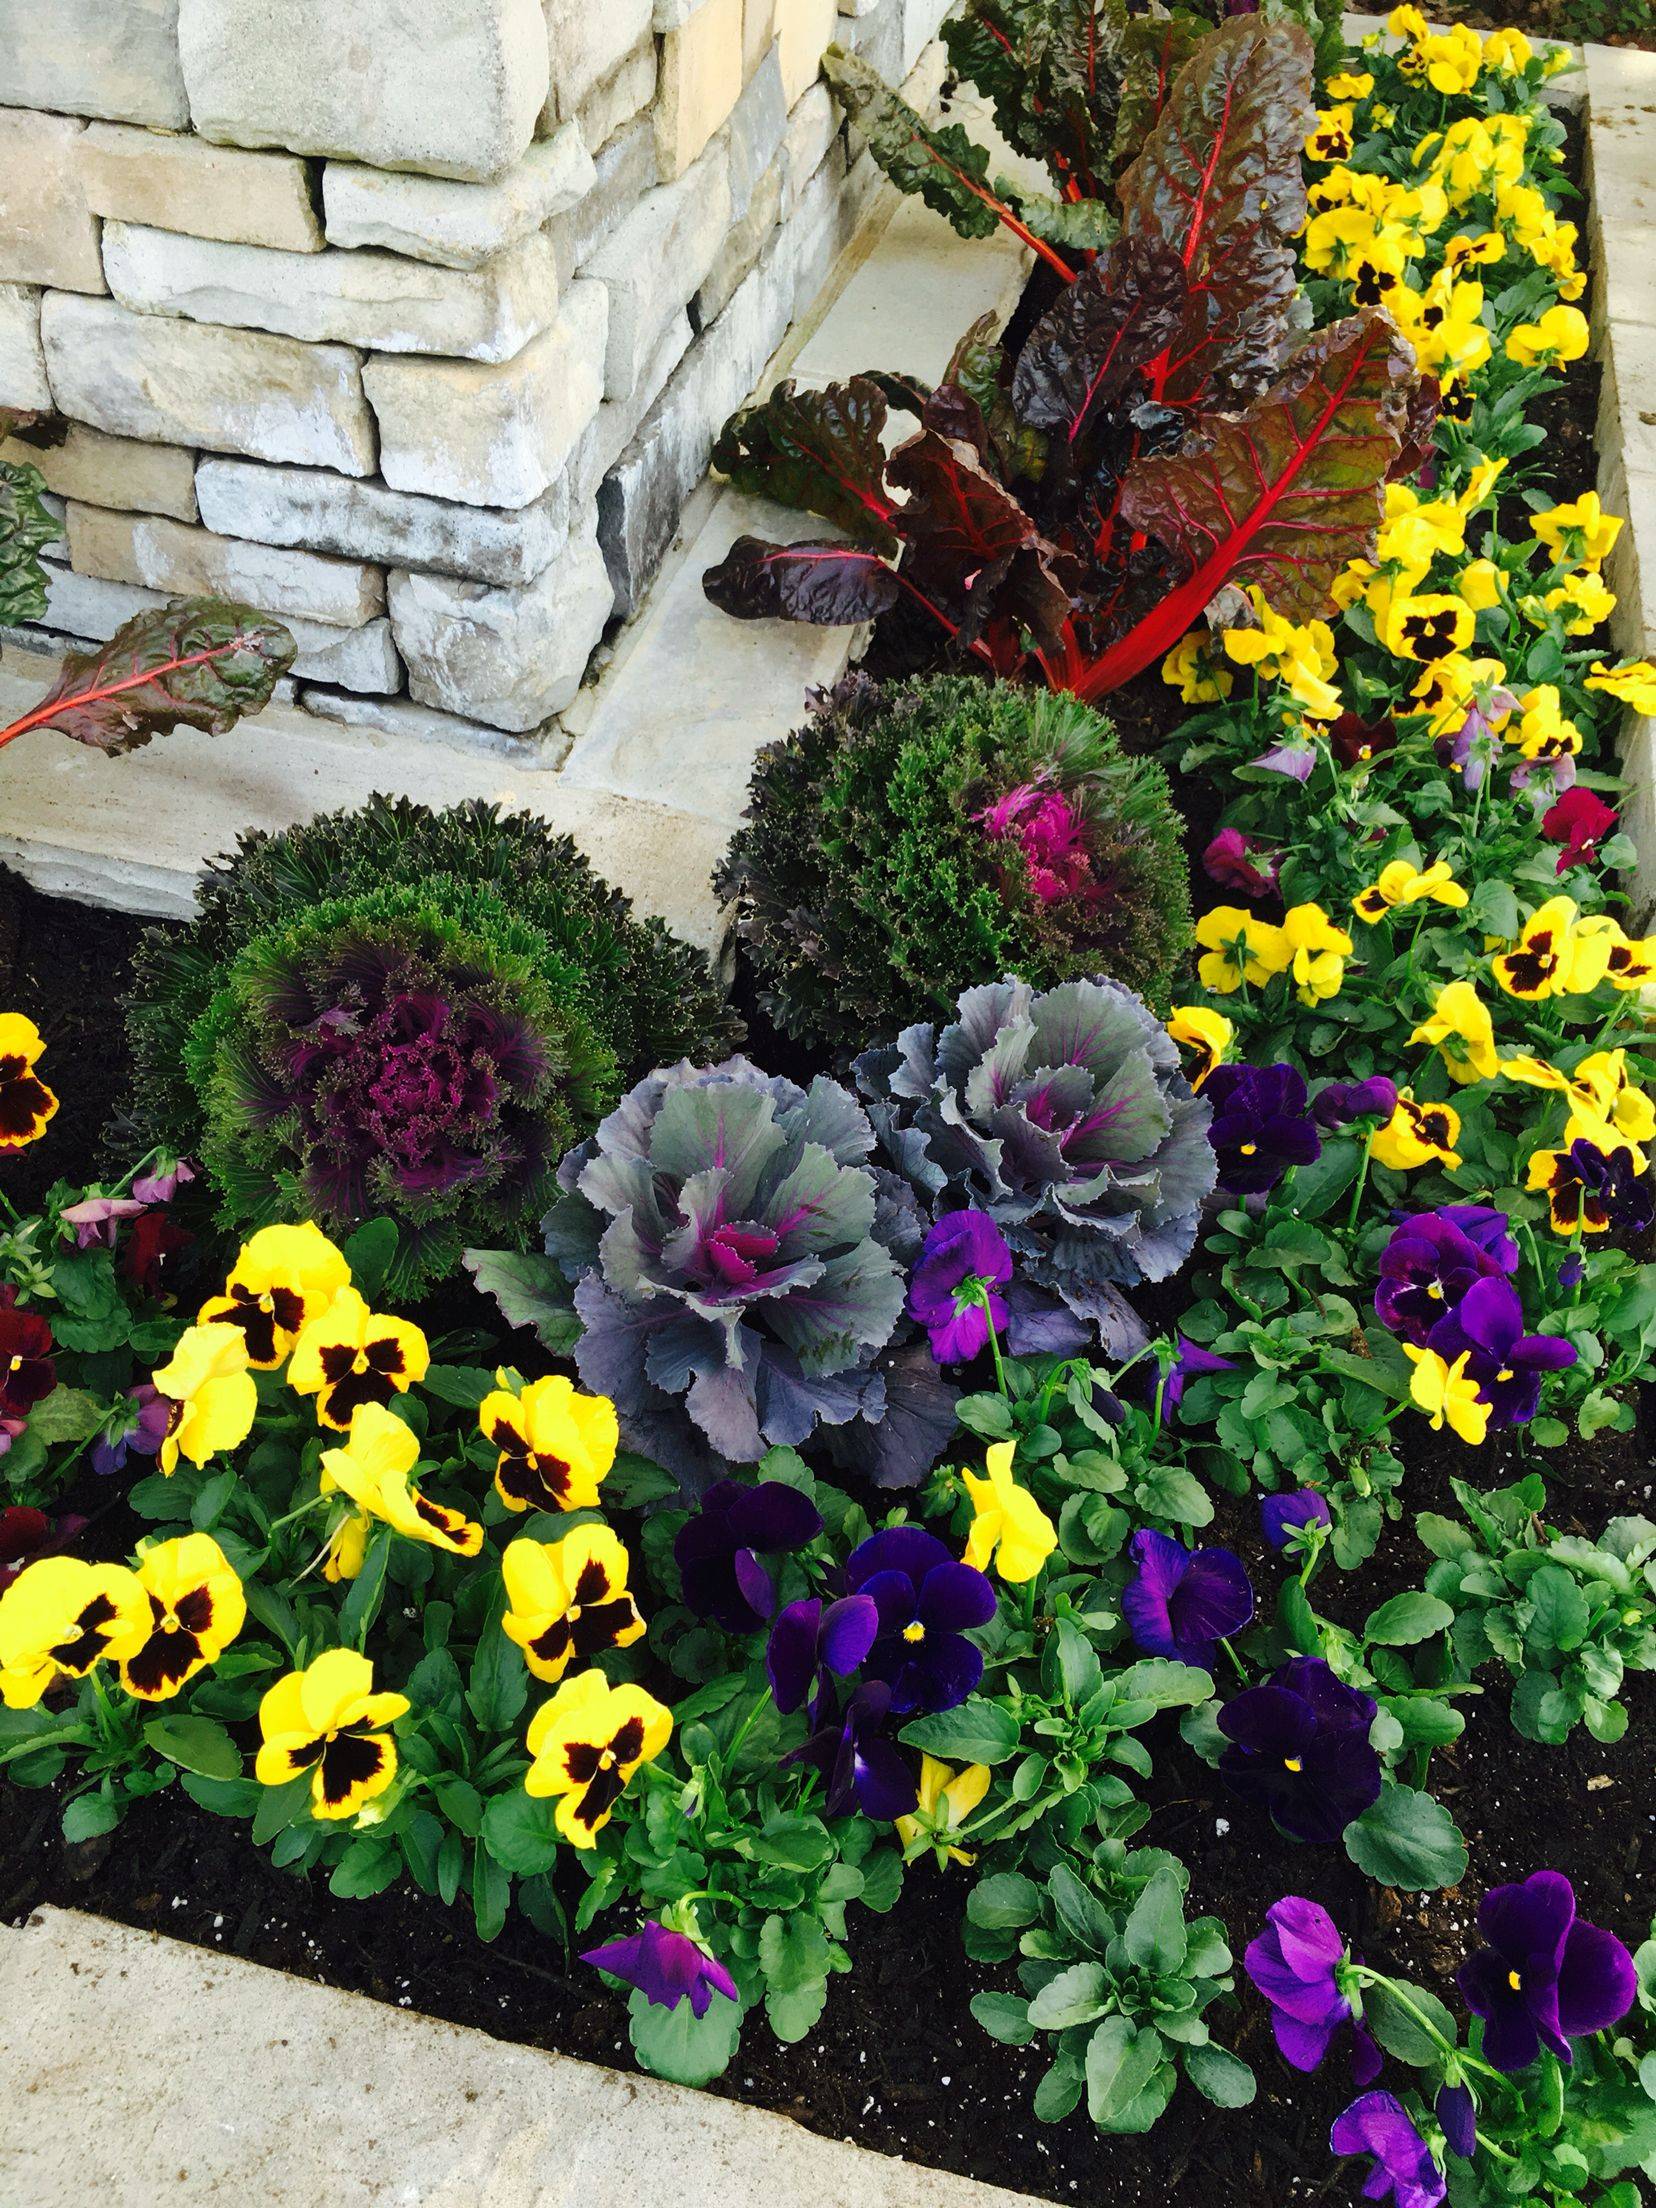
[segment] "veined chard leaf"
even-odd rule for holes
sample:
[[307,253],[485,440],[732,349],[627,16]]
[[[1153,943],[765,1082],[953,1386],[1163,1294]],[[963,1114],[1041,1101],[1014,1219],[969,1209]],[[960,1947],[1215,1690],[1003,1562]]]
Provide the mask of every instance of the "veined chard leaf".
[[1372,310],[1313,334],[1276,385],[1243,416],[1203,416],[1180,452],[1138,460],[1123,486],[1122,515],[1132,527],[1154,537],[1188,565],[1188,574],[1154,612],[1104,653],[1076,689],[1094,699],[1126,681],[1179,641],[1224,583],[1258,584],[1275,610],[1299,620],[1323,613],[1333,581],[1351,559],[1371,552],[1382,514],[1383,488],[1406,428],[1415,372],[1412,347],[1385,315]]
[[896,550],[891,522],[897,506],[885,487],[885,455],[881,439],[888,415],[888,394],[874,378],[859,376],[819,390],[796,390],[791,381],[782,381],[766,400],[737,414],[726,426],[713,451],[712,464],[738,488],[786,506],[815,513],[887,553]]
[[976,576],[1038,541],[1037,524],[1012,494],[984,469],[974,448],[926,429],[897,449],[889,465],[890,482],[910,494],[897,523],[908,545],[908,558],[917,579],[955,591],[969,587]]
[[1039,431],[1018,421],[1003,373],[1007,360],[999,335],[999,319],[991,310],[978,318],[961,338],[923,418],[927,426],[976,446],[985,457],[992,457],[1003,481],[1026,477],[1038,481],[1047,463],[1047,440]]
[[182,724],[220,735],[267,706],[277,681],[292,665],[297,646],[287,630],[249,607],[214,599],[180,600],[134,618],[95,651],[67,655],[58,681],[37,707],[9,728],[0,729],[0,746],[34,727],[52,727],[82,743],[111,754],[125,753]]
[[1163,16],[1134,17],[1127,22],[1122,43],[1123,65],[1121,88],[1110,165],[1115,170],[1126,167],[1137,155],[1158,120],[1182,66],[1214,26],[1191,11],[1176,8]]
[[1297,282],[1292,240],[1305,220],[1302,149],[1314,119],[1312,42],[1298,26],[1241,16],[1209,35],[1184,64],[1143,151],[1120,181],[1124,238],[1164,246],[1181,257],[1189,282],[1189,303],[1165,359],[1152,378],[1152,396],[1164,403],[1192,408],[1234,405],[1255,396],[1275,372],[1293,332]]
[[1128,27],[1125,0],[970,0],[942,33],[954,73],[974,84],[990,99],[999,131],[1013,150],[1049,165],[1059,185],[1075,184],[1092,197],[1102,193],[1119,92],[1121,43]]
[[1019,358],[1013,382],[1013,403],[1020,421],[1051,431],[1072,447],[1138,370],[1164,350],[1180,326],[1186,304],[1187,282],[1183,261],[1165,245],[1121,242],[1107,260],[1093,263],[1061,294],[1030,335]]
[[703,580],[704,593],[718,609],[741,619],[776,618],[826,625],[846,625],[873,619],[896,603],[901,587],[896,572],[874,550],[844,543],[806,542],[781,546],[746,535],[738,539],[720,564],[707,572]]
[[47,609],[46,579],[40,556],[42,549],[62,536],[62,526],[44,504],[44,482],[36,469],[25,462],[0,462],[0,626],[43,619]]

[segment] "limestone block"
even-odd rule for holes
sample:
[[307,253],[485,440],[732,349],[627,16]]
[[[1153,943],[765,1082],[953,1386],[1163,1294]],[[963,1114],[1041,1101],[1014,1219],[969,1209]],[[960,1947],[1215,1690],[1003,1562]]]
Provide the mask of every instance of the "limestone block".
[[838,12],[836,0],[785,0],[779,23],[779,47],[785,97],[791,110],[819,78],[823,54],[838,35]]
[[248,461],[212,459],[202,461],[197,479],[202,521],[219,535],[392,566],[434,570],[498,584],[523,584],[541,573],[559,553],[568,535],[568,491],[562,480],[532,504],[510,513],[420,497],[313,469],[279,468]]
[[658,59],[655,39],[647,35],[607,78],[589,94],[578,112],[584,139],[596,151],[655,101],[658,85]]
[[673,27],[664,29],[659,5],[656,22],[664,31],[661,46],[661,77],[655,114],[659,160],[663,179],[672,180],[685,174],[732,112],[743,85],[743,0],[672,0]]
[[771,170],[786,133],[789,111],[784,97],[779,55],[773,44],[750,79],[730,116],[727,132],[733,220],[740,221],[747,215],[752,195]]
[[39,448],[16,439],[0,446],[0,460],[25,462],[36,467],[52,494],[96,506],[158,513],[191,523],[198,519],[193,456],[185,450],[106,435],[79,424],[70,425],[61,445]]
[[289,338],[217,328],[136,314],[114,302],[53,294],[42,303],[41,326],[53,398],[62,413],[115,434],[322,467],[358,476],[374,472],[375,440],[357,355],[344,347],[303,345]]
[[817,82],[790,109],[784,143],[786,169],[784,212],[791,215],[810,179],[825,158],[839,130],[841,117],[832,93],[825,82]]
[[91,211],[109,219],[208,239],[308,253],[320,250],[324,235],[313,204],[307,163],[286,154],[258,153],[213,145],[198,137],[166,135],[120,124],[96,124],[87,130],[80,144],[80,165]]
[[653,0],[605,0],[598,6],[591,0],[546,0],[545,12],[549,57],[550,96],[547,121],[574,118],[591,93],[607,78],[650,36]]
[[45,0],[0,0],[0,104],[150,125],[156,128],[182,130],[189,126],[190,113],[180,68],[177,31],[178,0]]
[[381,573],[362,564],[295,550],[277,550],[220,536],[163,518],[124,514],[73,503],[69,507],[69,541],[73,566],[82,574],[178,595],[223,595],[280,616],[286,613],[341,628],[357,628],[386,610]]
[[743,60],[744,78],[750,80],[776,39],[779,18],[793,0],[744,0]]
[[151,315],[177,316],[219,326],[260,329],[311,343],[339,342],[387,352],[417,352],[494,362],[510,359],[553,320],[557,303],[556,266],[550,243],[539,235],[527,238],[474,271],[439,268],[388,253],[332,251],[295,255],[111,223],[105,229],[104,256],[111,289],[122,304]]
[[434,576],[393,571],[389,580],[393,632],[408,667],[410,692],[418,702],[519,733],[537,727],[572,703],[611,610],[614,594],[594,526],[576,537],[540,579],[525,588],[504,590]]
[[740,285],[756,265],[781,216],[783,188],[783,164],[780,157],[752,191],[745,215],[733,224],[709,273],[690,304],[692,325],[700,332],[717,319]]
[[877,5],[867,12],[859,12],[839,24],[839,43],[854,53],[889,84],[898,84],[907,73],[904,61],[905,41],[905,0],[877,0]]
[[944,20],[950,12],[954,0],[904,0],[901,75],[905,78],[915,66],[924,50],[937,35]]
[[691,170],[647,195],[587,263],[585,273],[602,284],[609,296],[609,334],[605,370],[605,393],[614,400],[628,397],[663,330],[695,292],[715,260],[729,225],[731,210],[727,152],[722,141],[709,148]]
[[526,738],[398,697],[367,696],[309,683],[299,690],[297,701],[301,712],[341,727],[363,729],[398,743],[459,745],[508,756],[523,756],[532,743],[537,766],[553,767],[568,753],[569,741],[556,722]]
[[489,182],[510,169],[526,152],[547,93],[547,45],[540,0],[353,0],[343,8],[337,0],[180,0],[180,43],[194,129],[212,141],[360,160],[370,165]]
[[364,365],[363,382],[379,424],[382,474],[391,488],[481,506],[520,508],[541,497],[557,479],[602,398],[609,296],[601,284],[579,281],[572,286],[554,325],[509,363],[492,367],[459,362],[377,358]]
[[328,242],[342,248],[376,248],[456,270],[480,270],[493,258],[539,231],[549,220],[575,207],[593,188],[597,176],[576,124],[569,124],[547,142],[535,144],[496,184],[473,184],[385,171],[354,164],[328,163],[323,180]]
[[580,269],[617,224],[658,180],[653,124],[642,115],[613,136],[594,158],[595,183],[578,205],[550,225],[562,267],[565,257],[573,268]]
[[[402,668],[392,640],[389,620],[381,617],[349,631],[284,614],[283,621],[299,647],[294,669],[295,675],[365,693],[388,694],[401,689]],[[47,565],[48,623],[79,638],[106,641],[133,616],[166,605],[171,594],[78,574],[65,566]]]
[[42,302],[39,290],[14,284],[0,284],[0,404],[24,411],[49,411],[54,403],[42,347]]
[[626,400],[605,402],[572,459],[569,471],[572,511],[579,512],[597,498],[601,484],[636,437],[651,408],[695,340],[688,314],[680,312],[662,335],[634,391]]
[[100,294],[107,290],[99,251],[99,226],[88,206],[78,160],[78,147],[87,127],[82,121],[59,115],[0,108],[0,263],[8,279],[58,289]]

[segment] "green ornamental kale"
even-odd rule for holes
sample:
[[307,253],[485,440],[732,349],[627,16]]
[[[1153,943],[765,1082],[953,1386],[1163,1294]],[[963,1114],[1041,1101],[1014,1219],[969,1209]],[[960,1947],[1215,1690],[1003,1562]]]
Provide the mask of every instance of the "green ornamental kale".
[[551,1195],[556,1164],[644,1069],[730,1044],[737,1030],[702,957],[601,882],[572,844],[529,815],[505,815],[478,801],[438,814],[403,799],[374,798],[363,810],[329,816],[277,836],[251,835],[203,884],[200,918],[182,932],[152,930],[139,947],[127,1021],[136,1066],[131,1111],[148,1139],[201,1158],[224,1224],[235,1231],[305,1215],[340,1234],[370,1216],[393,1217],[401,1231],[392,1289],[407,1295],[451,1272],[467,1240],[523,1247]]
[[1074,700],[956,676],[885,688],[854,675],[826,697],[804,727],[759,755],[746,818],[717,880],[721,893],[737,900],[739,936],[756,972],[762,1006],[785,1032],[813,1044],[847,1048],[953,1007],[961,990],[988,974],[1016,971],[1039,986],[1101,972],[1163,1002],[1189,939],[1188,889],[1179,818],[1160,767],[1120,752],[1111,723]]

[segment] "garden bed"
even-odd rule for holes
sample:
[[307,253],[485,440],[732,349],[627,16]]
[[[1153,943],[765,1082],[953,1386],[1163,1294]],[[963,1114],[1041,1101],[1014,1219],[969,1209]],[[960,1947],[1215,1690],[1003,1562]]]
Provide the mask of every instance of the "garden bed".
[[[1266,2008],[1245,1989],[1225,2042],[1259,2074],[1252,2113],[1224,2118],[1184,2088],[1147,2136],[1101,2142],[1084,2109],[1040,2125],[1029,2108],[1051,2050],[1001,2045],[972,2020],[971,1997],[1012,1983],[1005,1965],[968,1961],[957,1938],[969,1875],[920,1860],[890,1915],[852,1910],[845,1939],[851,1966],[802,2046],[783,2045],[755,2023],[715,2091],[790,2114],[815,2131],[1054,2200],[1079,2199],[1112,2208],[1222,2196],[1252,2208],[1344,2196],[1327,2160],[1328,2126],[1351,2096],[1342,2060],[1303,2078],[1276,2060]],[[1172,1714],[1144,1731],[1152,1766],[1136,1790],[1150,1812],[1135,1844],[1172,1851],[1190,1865],[1189,1910],[1221,1918],[1238,1953],[1288,1882],[1327,1910],[1353,1951],[1408,1980],[1444,1989],[1474,1941],[1477,1906],[1489,1888],[1549,1864],[1568,1868],[1582,1915],[1637,1943],[1656,1911],[1648,1788],[1656,1757],[1656,1697],[1640,1677],[1625,1685],[1626,1732],[1602,1742],[1578,1726],[1560,1746],[1522,1738],[1506,1720],[1507,1682],[1487,1680],[1464,1733],[1431,1753],[1431,1793],[1453,1814],[1470,1861],[1455,1883],[1405,1890],[1369,1879],[1340,1848],[1295,1849],[1289,1868],[1263,1817],[1182,1743]],[[44,1901],[79,1907],[527,2044],[631,2068],[622,1999],[517,1914],[481,1950],[466,1915],[404,1881],[350,1900],[276,1870],[239,1827],[166,1789],[129,1802],[117,1827],[76,1842],[62,1837],[63,1780],[36,1790],[0,1786],[0,1914],[17,1923]],[[0,1186],[26,1211],[53,1180],[86,1181],[98,1170],[102,1112],[125,1076],[119,1041],[133,927],[56,905],[0,875],[0,1005],[37,1021],[63,1109],[40,1143],[0,1168]],[[1320,1616],[1355,1635],[1380,1604],[1418,1589],[1428,1559],[1413,1531],[1416,1513],[1455,1513],[1457,1481],[1488,1491],[1541,1469],[1551,1526],[1591,1543],[1610,1518],[1650,1512],[1656,1412],[1647,1386],[1627,1428],[1563,1438],[1539,1457],[1516,1427],[1471,1448],[1412,1419],[1396,1432],[1406,1506],[1360,1569],[1317,1579]],[[1529,507],[1572,498],[1595,483],[1596,371],[1581,363],[1534,405],[1545,455],[1525,480]],[[476,1300],[450,1290],[411,1306],[448,1365],[547,1364],[530,1334],[482,1343]],[[61,1506],[87,1520],[79,1553],[120,1560],[148,1528],[109,1484],[83,1469]],[[1163,748],[1184,712],[1153,666],[1108,700],[1129,754]],[[1264,1591],[1283,1565],[1261,1535],[1256,1496],[1220,1492],[1200,1541],[1229,1549]],[[1193,875],[1233,794],[1220,773],[1183,774],[1175,786]],[[806,1080],[824,1058],[771,1029],[744,974],[749,1054],[768,1069]],[[1189,1279],[1177,1277],[1136,1297],[1152,1328],[1176,1328],[1188,1307]],[[623,1505],[608,1514],[635,1554],[646,1546],[641,1517]],[[1525,507],[1502,504],[1504,533],[1520,533]],[[1580,132],[1571,137],[1569,175],[1580,176]],[[193,1285],[199,1296],[215,1287],[211,1265]]]

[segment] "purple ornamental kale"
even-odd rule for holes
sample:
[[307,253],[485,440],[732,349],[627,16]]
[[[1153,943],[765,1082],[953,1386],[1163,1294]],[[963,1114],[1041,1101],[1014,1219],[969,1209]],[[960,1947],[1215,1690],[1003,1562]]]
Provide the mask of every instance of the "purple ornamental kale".
[[1322,1659],[1299,1655],[1277,1669],[1266,1683],[1237,1694],[1218,1715],[1219,1727],[1231,1743],[1220,1757],[1219,1773],[1237,1794],[1266,1806],[1278,1829],[1291,1838],[1326,1844],[1336,1842],[1349,1824],[1377,1800],[1383,1783],[1380,1759],[1368,1736],[1378,1705],[1369,1696],[1341,1682]]
[[1259,1501],[1263,1535],[1271,1549],[1281,1551],[1288,1547],[1292,1536],[1297,1533],[1302,1535],[1312,1526],[1330,1527],[1332,1523],[1332,1514],[1326,1498],[1315,1488],[1304,1487],[1290,1493],[1265,1495]]
[[895,1745],[883,1737],[891,1706],[891,1691],[883,1682],[869,1681],[858,1687],[842,1713],[828,1716],[811,1738],[782,1758],[784,1763],[804,1762],[817,1770],[827,1783],[825,1810],[831,1818],[856,1811],[879,1823],[914,1812],[918,1797],[915,1779]]
[[997,1333],[1006,1331],[1010,1312],[1000,1291],[1013,1280],[1013,1257],[993,1219],[983,1211],[968,1209],[947,1214],[930,1229],[910,1281],[906,1306],[908,1315],[928,1331],[932,1355],[940,1365],[968,1361],[988,1347],[991,1317]]
[[1203,1094],[1214,1110],[1209,1137],[1217,1162],[1218,1187],[1230,1195],[1261,1194],[1276,1186],[1290,1167],[1312,1163],[1321,1155],[1321,1140],[1309,1116],[1305,1083],[1297,1069],[1282,1063],[1262,1067],[1233,1062],[1217,1066],[1204,1083]]
[[1247,1975],[1270,2006],[1272,2028],[1281,2054],[1291,2066],[1305,2073],[1318,2069],[1337,2033],[1349,2025],[1353,2035],[1351,2054],[1353,2080],[1359,2087],[1369,2085],[1383,2066],[1379,2048],[1339,1984],[1336,1973],[1346,1960],[1345,1945],[1332,1919],[1320,1905],[1303,1897],[1286,1895],[1268,1909],[1266,1930],[1249,1943],[1243,1959]]
[[[1423,1346],[1434,1326],[1457,1305],[1476,1280],[1501,1277],[1516,1270],[1519,1252],[1506,1232],[1506,1216],[1482,1207],[1447,1207],[1399,1220],[1380,1258],[1374,1302],[1376,1313],[1391,1333]],[[1489,1222],[1499,1220],[1499,1232],[1492,1233]]]
[[1483,2051],[1490,2062],[1508,2074],[1526,2068],[1544,2047],[1565,2064],[1572,2062],[1571,2040],[1608,2028],[1628,2012],[1638,1988],[1633,1958],[1617,1937],[1578,1918],[1572,1884],[1562,1873],[1543,1869],[1520,1882],[1491,1889],[1480,1906],[1478,1923],[1487,1944],[1463,1964],[1456,1981],[1469,2009],[1484,2021]]
[[964,1636],[969,1629],[987,1624],[998,1606],[992,1583],[983,1572],[955,1559],[940,1538],[917,1526],[898,1526],[873,1534],[853,1551],[846,1564],[846,1586],[872,1599],[878,1611],[878,1634],[867,1656],[867,1670],[891,1688],[891,1712],[898,1717],[945,1710],[963,1703],[983,1675],[984,1653]]
[[1396,2208],[1435,2208],[1447,2195],[1447,2179],[1400,2101],[1388,2091],[1363,2093],[1335,2120],[1330,2133],[1330,2148],[1337,2155],[1369,2155],[1374,2165],[1362,2188],[1366,2199],[1377,2201],[1393,2200]]
[[1137,1646],[1147,1653],[1211,1669],[1219,1643],[1247,1625],[1254,1613],[1254,1595],[1242,1562],[1231,1551],[1213,1546],[1192,1552],[1177,1541],[1146,1527],[1134,1535],[1130,1551],[1135,1568],[1121,1596],[1122,1612]]
[[688,1998],[693,2016],[699,2020],[706,2014],[715,1992],[735,2002],[738,1997],[735,1982],[723,1964],[696,1941],[649,1919],[636,1934],[582,1953],[580,1959],[642,1991],[650,2003],[672,2010]]
[[856,1060],[855,1075],[886,1156],[926,1205],[940,1209],[965,1204],[989,1214],[1012,1251],[1019,1273],[1008,1293],[1008,1341],[1014,1354],[1075,1353],[1102,1340],[1112,1355],[1131,1355],[1147,1338],[1121,1288],[1174,1274],[1194,1247],[1202,1201],[1214,1185],[1214,1162],[1206,1137],[1210,1108],[1189,1087],[1165,1028],[1132,992],[1113,981],[1077,980],[1043,992],[1010,977],[963,993],[950,1024],[919,1024]]
[[1527,1424],[1537,1412],[1544,1375],[1574,1365],[1578,1352],[1564,1337],[1525,1334],[1521,1301],[1510,1281],[1499,1277],[1476,1280],[1427,1336],[1427,1345],[1451,1365],[1465,1354],[1467,1373],[1491,1409],[1491,1422],[1499,1427]]
[[585,1329],[574,1355],[583,1386],[614,1400],[625,1444],[671,1468],[691,1490],[779,1445],[801,1445],[821,1427],[852,1428],[857,1457],[878,1484],[910,1484],[928,1470],[952,1433],[954,1398],[917,1340],[911,1357],[886,1354],[903,1316],[903,1271],[920,1244],[921,1223],[908,1189],[869,1166],[874,1130],[849,1092],[821,1076],[805,1091],[736,1057],[712,1069],[683,1064],[648,1076],[558,1169],[563,1197],[546,1220],[546,1245],[574,1285],[574,1305]]
[[786,1716],[812,1700],[812,1723],[818,1722],[831,1677],[848,1678],[866,1659],[879,1627],[879,1613],[871,1597],[858,1594],[826,1603],[816,1596],[791,1602],[776,1618],[767,1643],[765,1666],[775,1707]]
[[775,1612],[775,1588],[764,1557],[802,1549],[822,1531],[823,1521],[814,1504],[801,1491],[782,1482],[766,1481],[750,1486],[730,1479],[716,1483],[704,1497],[701,1508],[680,1527],[673,1546],[685,1604],[699,1616],[711,1619],[731,1634],[757,1631]]

